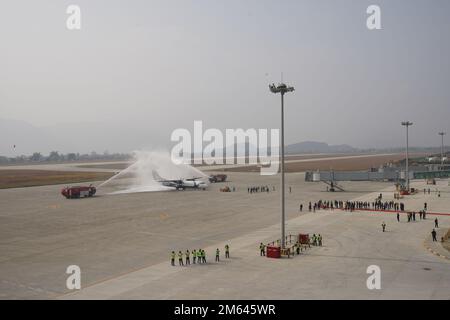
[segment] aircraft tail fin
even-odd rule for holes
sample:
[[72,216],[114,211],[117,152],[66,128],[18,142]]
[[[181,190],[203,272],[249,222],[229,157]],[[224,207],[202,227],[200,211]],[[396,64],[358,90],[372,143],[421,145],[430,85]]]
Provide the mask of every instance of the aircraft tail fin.
[[164,180],[157,172],[156,170],[152,170],[152,173],[153,177],[156,181],[160,181]]

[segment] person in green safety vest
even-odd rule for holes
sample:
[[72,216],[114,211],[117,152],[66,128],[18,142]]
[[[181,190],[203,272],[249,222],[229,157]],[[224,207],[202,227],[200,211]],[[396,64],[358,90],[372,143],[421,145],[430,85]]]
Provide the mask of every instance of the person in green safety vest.
[[172,251],[171,256],[171,265],[174,266],[175,266],[175,257],[176,255],[174,251]]
[[193,264],[196,264],[197,253],[195,249],[192,251],[193,260]]
[[202,262],[202,249],[199,249],[197,252],[197,260],[200,265]]
[[202,250],[202,259],[203,263],[207,264],[206,263],[206,254],[205,250]]
[[218,247],[216,250],[216,254],[215,261],[218,262],[220,261],[220,251]]
[[229,250],[229,246],[227,243],[225,246],[225,256],[226,258],[230,258]]
[[183,259],[183,253],[180,251],[179,250],[178,256],[179,260],[179,264],[180,266],[184,266]]
[[185,254],[186,256],[186,265],[190,265],[190,251],[188,250],[187,249]]
[[260,246],[260,256],[265,256],[265,246],[261,241]]

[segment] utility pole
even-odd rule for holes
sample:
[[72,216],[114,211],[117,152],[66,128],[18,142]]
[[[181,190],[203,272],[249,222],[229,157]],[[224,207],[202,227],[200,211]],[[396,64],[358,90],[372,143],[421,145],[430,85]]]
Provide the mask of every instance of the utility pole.
[[281,83],[277,86],[273,85],[269,85],[269,88],[272,93],[281,93],[281,141],[280,145],[281,151],[281,160],[280,164],[281,172],[281,248],[285,248],[285,183],[284,160],[284,93],[295,91],[293,87],[288,87],[285,83]]

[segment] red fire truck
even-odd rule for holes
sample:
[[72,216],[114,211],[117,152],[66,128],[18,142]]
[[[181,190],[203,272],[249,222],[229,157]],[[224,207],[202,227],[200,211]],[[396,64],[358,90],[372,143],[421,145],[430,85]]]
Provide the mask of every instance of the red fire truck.
[[96,194],[96,189],[94,186],[90,185],[88,186],[78,186],[66,187],[61,190],[61,194],[67,198],[67,199],[80,198],[87,197],[91,197]]
[[219,174],[215,175],[211,175],[209,178],[209,180],[211,183],[224,182],[225,182],[227,178],[227,175],[223,174]]

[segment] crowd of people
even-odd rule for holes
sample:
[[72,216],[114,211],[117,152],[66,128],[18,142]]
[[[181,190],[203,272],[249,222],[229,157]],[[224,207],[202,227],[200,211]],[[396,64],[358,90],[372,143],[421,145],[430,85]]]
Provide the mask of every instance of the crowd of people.
[[[207,264],[206,255],[206,251],[203,249],[194,250],[190,251],[188,249],[183,253],[181,250],[177,253],[174,251],[171,252],[171,265],[175,267],[175,261],[178,256],[178,266],[184,266],[191,265],[191,256],[192,258],[192,264]],[[230,258],[230,248],[228,244],[226,244],[224,250],[225,248],[225,258]],[[218,247],[216,250],[215,261],[218,262],[220,261],[220,251]]]
[[[249,194],[258,193],[269,193],[270,191],[270,190],[269,186],[265,185],[266,186],[254,186],[248,187],[248,192]],[[272,186],[272,191],[275,191],[275,186]]]
[[[382,196],[381,192],[374,201],[348,201],[336,200],[328,201],[320,200],[316,202],[308,202],[308,208],[309,212],[323,209],[324,210],[328,210],[339,209],[352,212],[356,210],[393,211],[397,211],[397,221],[400,222],[400,212],[406,213],[407,222],[415,222],[418,216],[420,220],[426,220],[428,205],[426,201],[424,204],[422,210],[405,212],[405,204],[402,202],[397,202],[393,200],[387,201],[382,201]],[[320,247],[321,243],[321,237],[314,240],[315,235],[312,236],[312,244],[317,243]],[[432,234],[433,241],[437,241],[435,229],[433,229]],[[386,232],[386,223],[383,221],[381,225],[383,232]],[[440,228],[437,217],[434,221],[435,223],[435,228]],[[299,211],[303,212],[303,204],[299,204]]]
[[[394,200],[384,201],[381,192],[374,201],[366,201],[320,200],[316,202],[308,202],[308,208],[309,212],[319,210],[330,210],[339,209],[351,212],[357,210],[392,211],[397,211],[397,221],[400,222],[400,212],[406,213],[407,222],[411,222],[416,221],[417,214],[420,220],[425,220],[427,214],[428,204],[425,202],[422,210],[415,212],[416,211],[405,212],[405,204]],[[183,254],[182,250],[177,253],[172,250],[171,257],[171,265],[175,267],[175,261],[178,256],[178,266],[191,265],[191,256],[192,258],[192,264],[205,264],[207,263],[205,250],[201,249],[195,250],[190,251],[186,250]],[[268,193],[276,190],[274,186],[263,185],[259,186],[248,186],[248,194],[259,193]],[[318,246],[323,246],[323,240],[320,234],[313,234],[309,241],[309,245]],[[259,247],[261,256],[266,256],[266,246],[262,242]],[[225,258],[230,258],[229,247],[228,243],[225,247]],[[217,247],[215,258],[216,263],[220,261],[220,251]],[[386,232],[387,226],[384,220],[381,225],[382,232]],[[437,242],[435,229],[432,230],[432,240]],[[298,241],[294,246],[298,254],[301,246]],[[299,204],[299,211],[303,212],[303,204]],[[435,220],[435,227],[439,228],[437,217]],[[289,187],[289,193],[293,190]],[[424,188],[424,193],[427,191]]]
[[[361,210],[386,210],[405,211],[405,204],[393,201],[382,201],[378,197],[378,199],[372,202],[364,201],[344,201],[340,200],[328,201],[319,200],[318,202],[309,202],[308,206],[309,212],[323,209],[340,209],[348,211]],[[303,204],[300,204],[299,211],[303,211]]]
[[[309,201],[308,207],[309,211],[323,210],[332,209],[340,209],[351,212],[355,210],[388,210],[397,211],[397,221],[400,221],[400,213],[405,211],[405,204],[393,201],[388,201],[382,202],[380,196],[376,201],[372,202],[362,201],[326,201],[320,200],[313,203]],[[416,221],[416,216],[418,216],[420,220],[426,220],[428,205],[425,201],[424,205],[423,210],[406,212],[407,222],[411,222]],[[299,204],[299,211],[302,212],[303,210],[303,204]]]
[[[252,186],[248,187],[248,193],[256,193],[263,192],[269,193],[271,189],[272,192],[276,191],[275,185],[274,187],[273,184],[271,188],[270,189],[268,185],[264,185],[262,186]],[[288,187],[289,193],[292,193],[292,186],[290,186]]]

